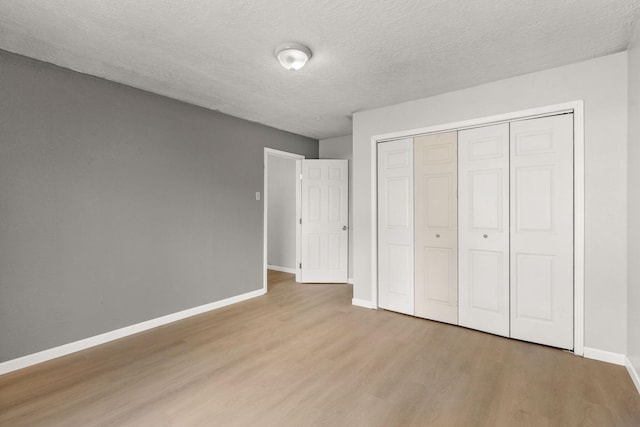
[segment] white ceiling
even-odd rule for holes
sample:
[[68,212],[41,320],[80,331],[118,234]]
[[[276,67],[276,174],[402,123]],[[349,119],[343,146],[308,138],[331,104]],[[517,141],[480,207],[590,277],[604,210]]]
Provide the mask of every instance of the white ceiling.
[[[351,133],[350,113],[432,95],[625,50],[628,44],[633,20],[640,15],[640,0],[263,0],[134,0],[0,0],[0,48],[299,134],[321,139]],[[296,72],[285,71],[273,57],[274,47],[289,40],[309,45],[315,55],[303,70]]]

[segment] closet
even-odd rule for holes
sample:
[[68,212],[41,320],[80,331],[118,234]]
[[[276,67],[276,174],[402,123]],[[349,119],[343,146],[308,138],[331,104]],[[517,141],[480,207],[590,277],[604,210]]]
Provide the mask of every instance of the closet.
[[573,349],[574,269],[573,226],[573,114],[568,113],[378,143],[378,304],[382,308],[509,337],[567,349]]

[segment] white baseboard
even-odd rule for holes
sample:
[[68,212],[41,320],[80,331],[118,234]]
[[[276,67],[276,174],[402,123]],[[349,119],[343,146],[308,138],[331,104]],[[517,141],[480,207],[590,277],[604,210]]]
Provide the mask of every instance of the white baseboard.
[[287,273],[296,274],[296,270],[295,268],[281,267],[282,266],[267,265],[267,269],[283,272]]
[[623,354],[611,352],[594,348],[584,347],[584,357],[591,359],[597,360],[623,366],[625,365],[625,359],[627,357]]
[[264,295],[264,289],[259,289],[250,292],[181,311],[156,318],[84,339],[0,363],[0,375],[4,374],[53,359],[131,335],[160,326],[246,300]]
[[627,356],[625,359],[625,365],[629,374],[639,393],[640,393],[640,376],[638,372],[635,368],[631,361]]
[[348,278],[347,281],[347,283],[352,285],[354,284],[353,279],[354,278]]
[[352,305],[353,305],[366,308],[373,309],[375,308],[372,302],[368,300],[359,299],[357,298],[353,298],[352,301]]

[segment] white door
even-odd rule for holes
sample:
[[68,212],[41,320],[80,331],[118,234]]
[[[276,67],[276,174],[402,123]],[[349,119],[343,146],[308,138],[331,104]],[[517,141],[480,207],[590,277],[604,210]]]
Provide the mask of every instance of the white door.
[[459,211],[459,325],[509,337],[509,124],[496,125],[460,131],[458,135]]
[[562,115],[515,122],[511,125],[511,337],[567,349],[573,349],[573,114]]
[[415,248],[415,315],[430,319],[454,324],[458,324],[457,259],[457,131],[414,138]]
[[348,270],[348,160],[302,160],[301,209],[301,281],[308,283],[347,283]]
[[407,314],[414,314],[414,238],[413,209],[413,139],[395,141],[378,144],[378,303],[379,307]]

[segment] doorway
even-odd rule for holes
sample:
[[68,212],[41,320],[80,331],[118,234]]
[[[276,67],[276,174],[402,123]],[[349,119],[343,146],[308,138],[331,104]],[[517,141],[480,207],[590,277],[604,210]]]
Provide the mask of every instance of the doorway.
[[266,294],[268,290],[268,270],[292,274],[297,274],[299,246],[299,225],[296,220],[300,215],[300,208],[297,200],[300,192],[300,180],[296,179],[300,173],[300,162],[305,156],[264,147],[264,168],[263,207],[264,211],[263,236],[263,287]]

